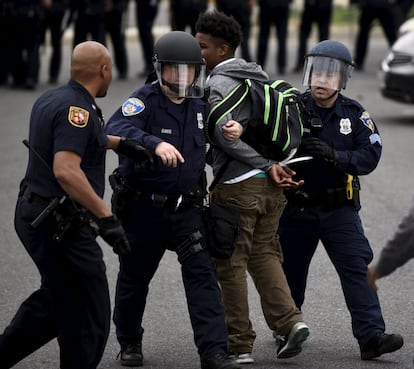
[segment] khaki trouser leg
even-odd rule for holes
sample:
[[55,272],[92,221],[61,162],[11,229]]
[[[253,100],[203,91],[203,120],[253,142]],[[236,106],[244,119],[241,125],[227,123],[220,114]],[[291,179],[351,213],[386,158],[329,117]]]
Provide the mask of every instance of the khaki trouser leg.
[[222,289],[223,301],[225,306],[229,335],[229,342],[230,350],[236,352],[251,352],[256,335],[253,329],[249,316],[247,281],[247,271],[251,275],[260,296],[262,308],[267,323],[270,329],[277,330],[279,334],[287,334],[295,323],[302,320],[302,314],[296,307],[292,298],[281,264],[281,250],[280,245],[275,237],[280,217],[285,205],[285,198],[281,189],[276,188],[269,179],[261,178],[251,178],[240,183],[228,185],[217,185],[211,197],[212,202],[229,204],[237,208],[241,215],[241,231],[235,252],[229,260],[216,260],[218,277]]

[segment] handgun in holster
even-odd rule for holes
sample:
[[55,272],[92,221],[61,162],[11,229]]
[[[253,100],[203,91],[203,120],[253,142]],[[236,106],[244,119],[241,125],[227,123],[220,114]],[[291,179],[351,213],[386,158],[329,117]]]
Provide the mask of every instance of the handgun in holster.
[[54,212],[55,219],[57,223],[57,227],[55,233],[54,231],[53,240],[56,242],[60,242],[66,234],[72,230],[72,229],[77,228],[83,223],[87,221],[86,210],[77,205],[74,200],[68,197],[65,197],[62,202],[60,202],[58,206]]
[[109,177],[109,182],[113,192],[111,199],[112,212],[119,217],[123,214],[122,213],[126,208],[128,203],[133,199],[134,195],[134,191],[128,184],[124,176],[120,173],[118,169],[115,169],[113,173]]

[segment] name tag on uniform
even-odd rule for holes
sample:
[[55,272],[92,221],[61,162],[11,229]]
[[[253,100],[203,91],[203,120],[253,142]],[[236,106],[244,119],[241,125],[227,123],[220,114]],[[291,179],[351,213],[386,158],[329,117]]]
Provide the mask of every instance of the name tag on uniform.
[[197,115],[197,119],[198,127],[199,129],[203,129],[204,127],[203,120],[203,116],[201,112],[198,112]]

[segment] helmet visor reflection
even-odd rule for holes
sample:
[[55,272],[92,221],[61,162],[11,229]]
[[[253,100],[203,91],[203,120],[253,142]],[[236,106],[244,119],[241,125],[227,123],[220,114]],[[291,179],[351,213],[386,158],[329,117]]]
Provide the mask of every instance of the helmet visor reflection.
[[203,97],[204,93],[206,73],[205,72],[205,65],[195,64],[165,63],[159,62],[155,62],[154,65],[160,85],[161,85],[165,94],[172,97],[178,97],[183,98],[192,97],[196,98]]
[[309,56],[306,60],[304,69],[303,80],[303,86],[310,86],[327,88],[335,90],[340,90],[346,86],[349,71],[348,70],[350,66],[340,60],[322,56]]

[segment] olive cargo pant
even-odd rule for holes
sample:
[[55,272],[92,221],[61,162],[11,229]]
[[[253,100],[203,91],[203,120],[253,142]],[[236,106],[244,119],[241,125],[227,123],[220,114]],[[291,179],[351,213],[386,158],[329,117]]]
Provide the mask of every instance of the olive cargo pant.
[[211,194],[211,203],[225,203],[234,207],[241,213],[241,227],[239,239],[235,250],[231,258],[224,260],[216,259],[218,277],[222,290],[223,301],[225,305],[229,336],[229,348],[231,352],[243,353],[252,352],[254,340],[256,336],[249,318],[247,270],[252,278],[259,295],[264,316],[270,329],[275,330],[282,335],[287,335],[294,324],[303,320],[301,312],[297,309],[291,295],[282,266],[282,255],[280,245],[275,235],[279,224],[279,220],[286,204],[286,200],[282,189],[277,188],[269,178],[259,178],[253,177],[239,183],[231,184],[218,184]]

